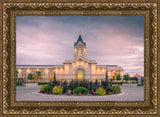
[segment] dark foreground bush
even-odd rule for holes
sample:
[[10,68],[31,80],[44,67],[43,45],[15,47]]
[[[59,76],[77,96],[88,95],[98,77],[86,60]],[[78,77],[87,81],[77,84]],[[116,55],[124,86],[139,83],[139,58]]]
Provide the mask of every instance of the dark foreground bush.
[[81,86],[79,87],[84,87],[88,89],[89,87],[89,82],[86,80],[81,80],[83,81],[80,81],[79,85]]

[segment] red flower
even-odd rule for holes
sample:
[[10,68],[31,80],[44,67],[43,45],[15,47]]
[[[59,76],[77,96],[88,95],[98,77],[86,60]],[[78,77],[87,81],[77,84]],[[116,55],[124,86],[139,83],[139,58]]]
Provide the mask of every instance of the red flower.
[[113,93],[109,91],[108,94],[111,95]]
[[69,95],[70,95],[70,93],[66,93]]
[[45,93],[45,91],[43,90],[40,91],[43,93]]
[[50,94],[50,91],[45,92],[48,94]]
[[94,92],[94,90],[91,90],[90,94],[93,94]]
[[106,94],[110,93],[108,92],[110,91],[106,91]]
[[69,92],[72,94],[73,94],[73,91]]

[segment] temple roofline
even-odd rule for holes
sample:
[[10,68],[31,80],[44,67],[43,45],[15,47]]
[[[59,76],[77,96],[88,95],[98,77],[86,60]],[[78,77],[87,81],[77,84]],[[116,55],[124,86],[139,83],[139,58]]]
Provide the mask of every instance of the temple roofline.
[[83,45],[87,45],[86,44],[83,40],[81,36],[81,32],[80,32],[77,42],[74,43],[75,46],[81,41]]

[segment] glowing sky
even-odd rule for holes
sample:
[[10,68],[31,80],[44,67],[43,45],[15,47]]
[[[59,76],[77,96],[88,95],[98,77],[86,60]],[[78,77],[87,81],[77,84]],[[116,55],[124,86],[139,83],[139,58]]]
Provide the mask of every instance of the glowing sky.
[[74,42],[76,42],[78,38],[80,30],[82,33],[82,39],[86,42],[87,48],[87,58],[98,61],[98,65],[117,65],[123,67],[125,73],[134,74],[136,73],[143,74],[144,70],[144,17],[142,16],[17,16],[16,19],[16,64],[19,65],[62,65],[65,60],[69,60],[73,58],[73,52]]

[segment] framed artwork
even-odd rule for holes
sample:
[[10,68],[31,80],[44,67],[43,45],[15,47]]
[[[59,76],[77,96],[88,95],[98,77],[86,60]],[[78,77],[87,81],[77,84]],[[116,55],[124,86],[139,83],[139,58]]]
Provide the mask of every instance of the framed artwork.
[[66,116],[70,115],[99,116],[117,116],[115,115],[126,116],[131,115],[138,116],[142,115],[147,116],[151,115],[158,116],[158,90],[159,64],[158,60],[159,54],[159,49],[158,40],[159,34],[158,30],[159,14],[158,10],[160,5],[159,1],[152,2],[148,0],[143,0],[143,2],[125,1],[92,1],[88,0],[84,1],[73,1],[69,0],[63,1],[55,1],[51,0],[45,1],[34,1],[26,0],[22,1],[15,0],[11,1],[1,1],[1,27],[2,39],[0,44],[1,50],[1,76],[0,85],[2,101],[1,106],[1,116],[8,116]]

